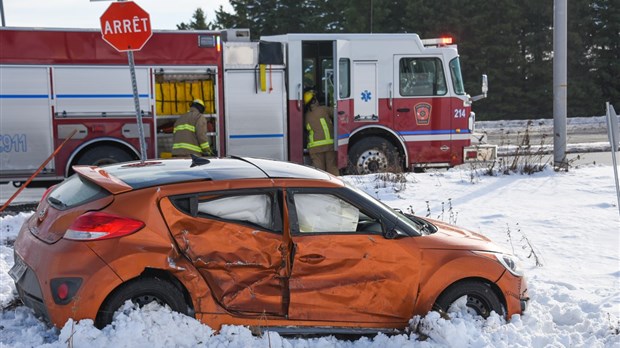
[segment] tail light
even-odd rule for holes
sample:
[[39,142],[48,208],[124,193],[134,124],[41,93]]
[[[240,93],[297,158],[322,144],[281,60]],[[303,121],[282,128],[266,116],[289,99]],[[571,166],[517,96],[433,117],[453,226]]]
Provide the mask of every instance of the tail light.
[[72,240],[89,241],[123,237],[135,233],[146,225],[141,221],[133,219],[100,212],[89,212],[82,215],[75,220],[67,230],[63,238]]
[[55,278],[50,281],[51,292],[53,299],[56,304],[66,304],[70,302],[75,296],[82,283],[82,278]]

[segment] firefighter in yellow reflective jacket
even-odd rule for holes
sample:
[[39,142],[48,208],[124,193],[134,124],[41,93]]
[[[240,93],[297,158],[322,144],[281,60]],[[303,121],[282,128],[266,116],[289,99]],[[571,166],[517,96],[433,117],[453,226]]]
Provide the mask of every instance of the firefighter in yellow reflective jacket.
[[174,132],[172,152],[172,157],[187,157],[193,154],[198,156],[205,155],[213,155],[206,135],[207,131],[207,123],[205,119],[202,115],[205,109],[204,103],[201,99],[196,99],[191,104],[189,112],[179,117],[174,124]]
[[304,117],[304,122],[308,135],[307,147],[313,166],[319,169],[324,170],[334,175],[339,175],[339,171],[337,165],[336,153],[334,149],[333,126],[333,111],[330,107],[320,105],[313,91],[308,91],[304,93],[305,114]]

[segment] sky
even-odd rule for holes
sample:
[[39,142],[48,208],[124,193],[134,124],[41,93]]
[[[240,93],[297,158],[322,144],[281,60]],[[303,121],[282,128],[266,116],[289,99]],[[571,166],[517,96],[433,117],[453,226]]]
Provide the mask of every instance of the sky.
[[[613,166],[591,162],[558,173],[549,168],[532,175],[516,173],[502,174],[502,163],[497,165],[493,176],[486,175],[484,166],[462,167],[446,170],[402,174],[405,180],[396,180],[388,174],[340,177],[393,207],[450,223],[481,233],[517,256],[524,267],[531,299],[525,314],[513,316],[508,322],[494,314],[485,320],[473,317],[461,308],[451,314],[451,320],[442,319],[436,311],[411,320],[412,331],[400,335],[367,337],[347,341],[331,336],[308,338],[287,338],[274,333],[254,337],[247,328],[240,326],[225,326],[219,333],[194,319],[177,314],[156,305],[139,309],[128,307],[118,314],[112,324],[102,330],[95,329],[91,320],[69,321],[61,328],[51,328],[34,316],[31,310],[23,306],[0,311],[0,347],[68,347],[68,340],[76,347],[106,348],[111,347],[268,347],[279,348],[312,347],[326,348],[409,347],[584,347],[605,348],[620,347],[620,213],[616,196]],[[14,285],[8,273],[13,264],[12,244],[22,224],[33,212],[26,212],[11,216],[0,217],[0,307],[4,308],[16,298]],[[35,189],[40,198],[44,189]]]
[[[106,0],[0,0],[3,4],[5,22],[5,26],[65,28],[100,28],[100,18],[112,1]],[[206,15],[207,21],[212,21],[216,18],[214,12],[221,4],[226,11],[233,12],[228,0],[136,0],[134,2],[144,9],[150,16],[152,29],[176,29],[176,24],[190,21],[194,12],[198,8],[202,8]]]

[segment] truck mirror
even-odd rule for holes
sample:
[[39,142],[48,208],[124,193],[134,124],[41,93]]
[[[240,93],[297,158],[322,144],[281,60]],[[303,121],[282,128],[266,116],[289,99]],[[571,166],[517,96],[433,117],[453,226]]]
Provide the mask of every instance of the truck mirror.
[[487,76],[488,75],[484,74],[482,76],[482,93],[484,96],[485,97],[487,96],[488,88],[488,81]]

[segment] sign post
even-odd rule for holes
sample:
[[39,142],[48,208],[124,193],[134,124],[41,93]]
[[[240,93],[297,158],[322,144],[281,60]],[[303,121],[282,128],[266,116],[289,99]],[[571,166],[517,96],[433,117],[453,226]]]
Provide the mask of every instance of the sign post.
[[146,157],[146,146],[143,126],[136,80],[134,58],[133,51],[139,51],[152,36],[152,32],[149,14],[132,1],[121,1],[112,3],[105,11],[100,18],[102,38],[119,52],[127,52],[131,78],[136,115],[138,126],[140,142],[141,161],[145,161]]

